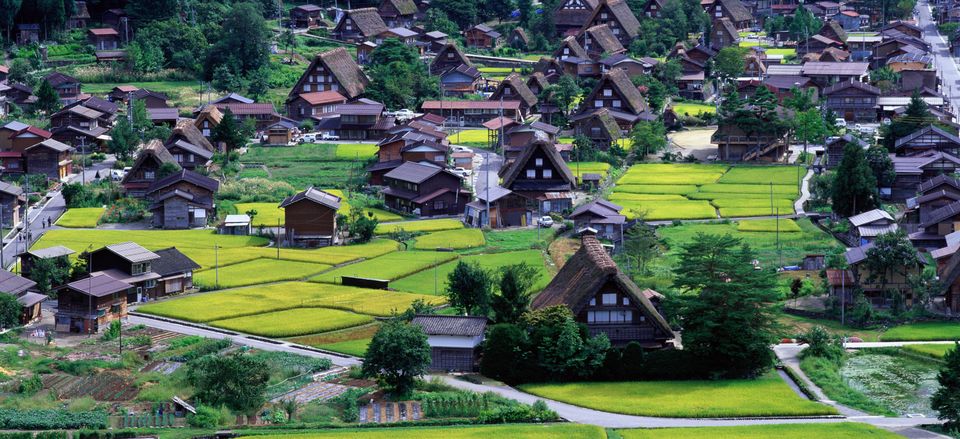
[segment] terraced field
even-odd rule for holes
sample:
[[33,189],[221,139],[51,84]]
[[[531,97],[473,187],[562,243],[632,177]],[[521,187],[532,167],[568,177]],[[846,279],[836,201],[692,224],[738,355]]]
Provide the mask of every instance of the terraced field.
[[685,164],[640,164],[632,166],[618,181],[608,199],[624,208],[627,216],[631,218],[642,216],[649,220],[682,220],[768,216],[794,214],[793,202],[798,196],[798,184],[802,169],[792,166],[730,166],[719,164]]

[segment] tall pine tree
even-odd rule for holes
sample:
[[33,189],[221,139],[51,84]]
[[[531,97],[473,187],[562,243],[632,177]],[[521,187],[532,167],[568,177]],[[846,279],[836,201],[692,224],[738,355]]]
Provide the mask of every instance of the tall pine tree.
[[944,426],[947,430],[960,431],[960,343],[955,343],[954,348],[946,353],[944,359],[945,365],[938,375],[938,380],[940,387],[933,396],[931,400],[931,408],[938,411],[938,419],[946,421]]
[[846,217],[870,210],[877,206],[877,181],[866,160],[864,150],[855,142],[850,142],[845,146],[842,159],[836,171],[831,198],[834,213]]

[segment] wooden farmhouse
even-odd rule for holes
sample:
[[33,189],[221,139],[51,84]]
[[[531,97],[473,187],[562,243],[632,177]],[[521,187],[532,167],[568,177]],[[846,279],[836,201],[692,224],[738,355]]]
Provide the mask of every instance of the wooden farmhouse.
[[498,47],[501,42],[502,35],[498,32],[484,24],[478,24],[464,31],[464,35],[466,40],[466,46],[470,47],[486,49],[492,49]]
[[336,196],[315,188],[310,187],[303,191],[285,199],[278,206],[284,210],[284,241],[287,246],[310,247],[320,247],[333,245],[337,243],[337,227],[336,218],[341,201],[340,197]]
[[899,228],[893,217],[887,212],[881,209],[875,209],[847,218],[852,227],[851,233],[854,239],[859,245],[865,245],[875,240],[878,236],[888,233],[896,232]]
[[418,315],[412,319],[411,324],[421,327],[428,337],[427,341],[431,349],[431,362],[429,369],[433,371],[451,372],[473,372],[477,370],[481,346],[483,341],[488,319],[480,316]]
[[376,8],[362,8],[343,11],[343,16],[332,31],[331,36],[335,39],[355,44],[367,41],[373,41],[379,35],[388,29]]
[[0,181],[0,214],[3,218],[0,218],[0,226],[5,229],[10,229],[19,225],[25,214],[27,199],[26,195],[21,187],[10,183]]
[[80,99],[82,85],[78,79],[68,75],[54,71],[45,76],[44,80],[48,82],[57,92],[61,100],[61,104],[68,104],[76,101]]
[[621,245],[624,232],[627,227],[626,218],[621,211],[623,207],[602,199],[597,199],[574,210],[567,218],[573,221],[575,230],[583,230],[586,228],[595,229],[597,238],[608,240],[613,242],[617,245]]
[[932,150],[912,156],[894,156],[892,159],[896,175],[890,195],[891,200],[901,202],[915,195],[918,185],[940,175],[953,175],[960,167],[960,159],[950,154]]
[[455,215],[463,213],[465,204],[470,201],[470,191],[462,187],[462,178],[439,166],[416,162],[405,162],[384,175],[384,183],[386,187],[383,191],[385,205],[391,209],[420,216]]
[[532,114],[538,102],[537,96],[533,93],[519,74],[512,73],[501,81],[497,89],[490,95],[489,101],[499,101],[501,98],[506,101],[520,100],[520,109],[523,114],[528,115]]
[[27,172],[34,174],[43,174],[47,179],[54,180],[63,180],[70,174],[73,162],[71,154],[75,149],[68,145],[53,139],[47,139],[27,148],[24,151]]
[[599,0],[562,0],[553,12],[553,16],[557,33],[560,36],[570,36],[576,34],[590,19],[599,3]]
[[21,275],[31,279],[31,273],[39,260],[51,260],[56,265],[62,268],[67,268],[71,267],[70,255],[74,254],[74,251],[66,247],[60,245],[36,250],[30,250],[21,255]]
[[309,28],[316,27],[322,23],[323,11],[319,6],[312,4],[306,4],[302,5],[298,5],[290,10],[290,22],[293,27],[300,28]]
[[916,191],[917,195],[906,200],[907,210],[904,215],[904,222],[908,224],[918,224],[929,220],[933,212],[947,205],[960,200],[960,181],[946,174],[940,174],[918,185]]
[[664,317],[640,288],[626,274],[621,271],[591,230],[587,229],[581,236],[581,247],[563,266],[546,288],[534,298],[530,308],[539,309],[560,305],[568,307],[579,323],[585,324],[591,336],[605,334],[613,346],[623,346],[631,342],[636,342],[649,349],[656,349],[671,346],[676,336]]
[[127,195],[136,198],[141,198],[145,196],[148,190],[158,178],[157,172],[164,163],[171,163],[176,164],[176,160],[173,157],[158,139],[153,139],[142,147],[133,165],[121,182]]
[[908,277],[919,275],[923,269],[925,262],[924,257],[917,252],[915,260],[903,261],[903,266],[888,270],[885,274],[887,281],[885,285],[881,285],[879,281],[880,277],[879,273],[873,273],[864,263],[867,259],[869,251],[874,247],[873,242],[865,245],[849,249],[845,254],[845,258],[848,265],[849,278],[853,278],[854,284],[853,289],[860,288],[868,301],[876,308],[890,308],[894,299],[887,294],[887,290],[896,290],[901,292],[908,307],[912,305],[912,287]]
[[127,315],[127,300],[128,292],[134,287],[130,284],[102,273],[98,273],[87,278],[71,282],[60,289],[57,296],[58,305],[55,317],[55,327],[58,332],[65,332],[87,334],[94,334],[108,327],[112,321],[121,319]]
[[919,227],[917,231],[908,235],[908,237],[915,247],[923,249],[933,249],[945,247],[947,243],[946,236],[955,231],[956,224],[960,222],[960,201],[954,201],[929,213],[925,221],[920,222]]
[[[477,197],[485,202],[489,195],[490,201],[490,226],[499,228],[503,227],[524,226],[535,224],[535,219],[551,212],[562,212],[572,207],[573,191],[576,187],[576,180],[553,143],[543,140],[537,140],[527,146],[517,158],[501,168],[502,185],[488,194],[483,190],[478,191]],[[477,209],[471,208],[471,215],[479,218],[481,214]]]
[[416,4],[413,0],[382,0],[378,8],[378,13],[388,27],[411,27],[419,14],[419,10]]
[[104,275],[131,286],[127,291],[126,303],[134,303],[157,297],[157,280],[161,277],[152,270],[152,264],[158,260],[160,256],[133,242],[125,242],[105,246],[80,257],[85,256],[90,268],[91,277]]
[[570,118],[576,130],[581,121],[591,118],[593,114],[603,109],[607,110],[616,121],[622,131],[629,131],[640,120],[651,121],[657,119],[650,111],[648,105],[637,87],[633,85],[625,70],[619,69],[613,69],[602,76],[600,80],[581,105],[581,111]]
[[589,60],[598,61],[604,57],[625,53],[626,49],[620,42],[614,34],[609,26],[605,24],[595,26],[585,29],[576,37],[578,42],[584,49],[587,53]]
[[864,150],[869,146],[866,142],[851,134],[844,134],[844,135],[837,137],[830,141],[825,145],[826,151],[826,164],[827,169],[834,169],[839,165],[843,158],[844,150],[848,144],[853,143]]
[[606,25],[610,27],[611,32],[620,42],[622,46],[627,47],[639,35],[640,22],[631,10],[626,0],[600,0],[598,6],[594,9],[592,14],[584,24],[582,29],[586,29],[600,25]]
[[876,122],[878,117],[877,106],[877,101],[881,93],[880,89],[869,84],[851,79],[824,88],[822,94],[825,106],[848,121],[855,122]]
[[184,119],[179,121],[169,137],[164,144],[166,148],[180,167],[189,170],[206,169],[215,152],[214,147],[196,126],[195,121]]
[[960,157],[960,137],[948,132],[937,126],[929,125],[899,139],[895,143],[895,150],[898,155],[915,155],[922,152],[933,151],[945,152],[955,157]]
[[19,324],[24,325],[32,322],[41,318],[41,303],[49,297],[36,291],[36,282],[31,280],[17,275],[6,270],[0,269],[0,294],[6,294],[15,297],[21,308],[19,319]]
[[194,270],[201,269],[200,265],[174,247],[168,247],[154,252],[161,257],[152,263],[152,270],[161,277],[157,281],[157,287],[156,292],[158,296],[166,296],[180,294],[194,290],[193,277]]
[[153,214],[153,226],[165,229],[183,229],[207,226],[208,221],[216,214],[214,197],[219,187],[219,181],[186,169],[182,169],[177,172],[155,181],[148,190],[146,195],[152,202],[150,209]]
[[369,80],[348,52],[342,47],[327,51],[317,55],[291,90],[286,100],[287,116],[299,121],[308,116],[305,110],[302,115],[297,100],[305,100],[309,101],[312,97],[301,98],[301,95],[317,92],[335,91],[348,100],[358,98],[369,83]]

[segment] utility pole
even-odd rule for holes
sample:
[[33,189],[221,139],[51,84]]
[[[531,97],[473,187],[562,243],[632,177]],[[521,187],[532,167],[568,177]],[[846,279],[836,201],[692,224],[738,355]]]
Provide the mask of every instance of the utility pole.
[[215,244],[215,289],[219,289],[219,274],[218,253],[218,244]]
[[277,223],[277,237],[276,241],[277,253],[277,260],[281,259],[280,258],[280,219],[278,216]]
[[82,170],[81,172],[82,184],[85,185],[85,171],[86,166],[85,159],[86,161],[85,148],[85,137],[81,137],[81,159],[82,167],[81,165]]

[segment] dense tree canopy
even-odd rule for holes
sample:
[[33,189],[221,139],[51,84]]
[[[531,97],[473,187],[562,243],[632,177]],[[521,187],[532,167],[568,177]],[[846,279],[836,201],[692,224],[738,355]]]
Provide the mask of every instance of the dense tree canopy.
[[205,356],[189,364],[187,372],[188,380],[195,390],[194,398],[208,405],[216,406],[223,405],[239,413],[252,413],[261,408],[265,401],[264,395],[269,377],[269,366],[262,360],[246,354],[238,353],[232,355],[211,355]]
[[385,386],[398,395],[407,395],[412,391],[417,377],[426,373],[431,360],[430,347],[427,341],[427,336],[421,327],[409,324],[399,319],[394,319],[382,326],[373,337],[365,354],[362,369],[363,374],[367,377],[376,378]]
[[842,216],[847,217],[873,209],[877,204],[877,181],[866,160],[864,150],[854,141],[845,146],[842,158],[835,173],[831,197],[833,205],[833,212]]

